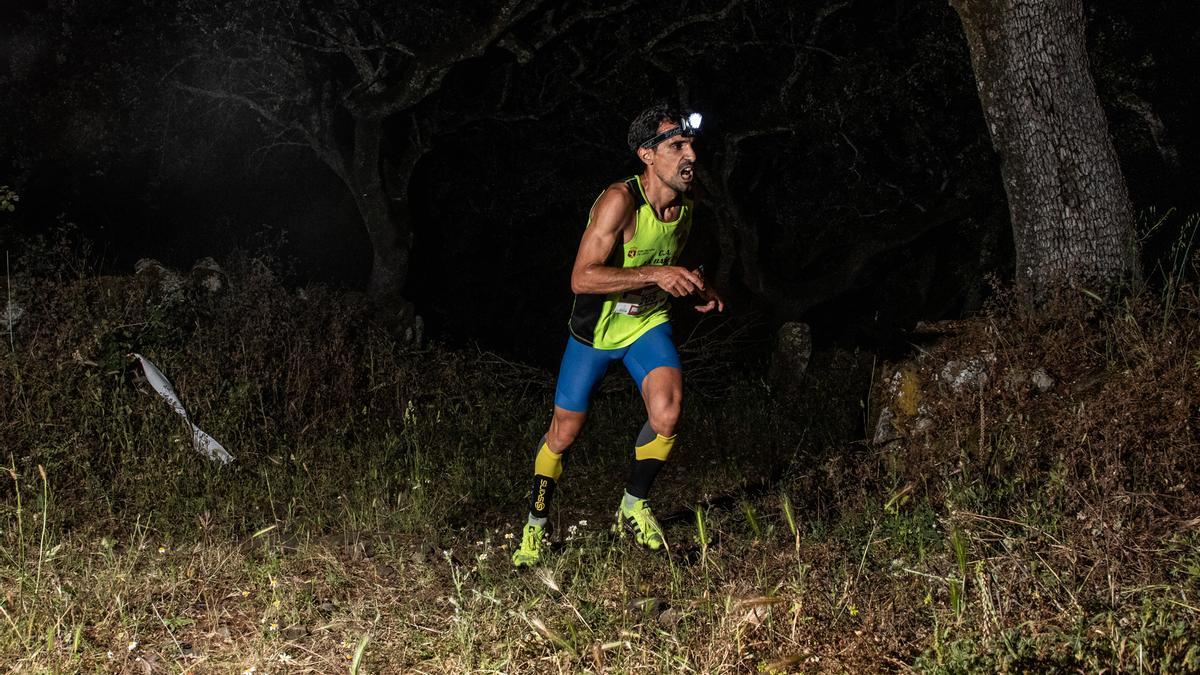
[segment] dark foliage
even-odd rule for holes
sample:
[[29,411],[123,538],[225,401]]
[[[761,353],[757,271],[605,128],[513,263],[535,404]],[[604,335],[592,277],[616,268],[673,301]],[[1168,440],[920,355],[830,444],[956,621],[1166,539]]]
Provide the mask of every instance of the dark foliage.
[[[587,4],[551,3],[480,54],[449,69],[436,94],[386,125],[385,167],[418,140],[429,148],[408,183],[415,239],[408,294],[440,336],[476,341],[539,361],[557,348],[527,335],[560,334],[567,303],[565,273],[589,204],[603,185],[634,169],[622,147],[629,119],[649,100],[667,97],[706,112],[702,207],[709,243],[701,253],[720,274],[738,308],[766,309],[770,320],[803,317],[816,325],[821,339],[870,345],[891,341],[897,328],[979,307],[987,292],[985,274],[1009,275],[1011,248],[998,175],[981,118],[961,30],[946,3],[819,3],[803,6],[732,1],[695,4],[682,16],[639,5],[608,15]],[[320,8],[298,1],[290,14],[276,5],[230,7],[221,26],[206,21],[214,9],[181,2],[145,2],[117,9],[64,5],[25,8],[5,30],[3,82],[18,105],[4,107],[0,149],[13,164],[0,180],[22,195],[21,208],[2,224],[4,247],[13,249],[62,215],[91,237],[110,270],[128,270],[136,259],[151,255],[179,265],[246,245],[262,224],[286,233],[301,278],[365,285],[371,251],[354,204],[339,181],[311,152],[236,104],[189,96],[178,85],[213,87],[235,72],[200,68],[198,57],[237,56],[218,36],[257,33],[284,20],[301,30]],[[1187,73],[1188,24],[1172,6],[1143,9],[1116,2],[1088,5],[1092,64],[1137,206],[1182,206],[1195,140],[1185,131],[1198,99]],[[443,5],[422,9],[384,3],[368,7],[396,43],[418,51],[449,22],[473,29],[484,17],[484,8]],[[353,82],[352,64],[333,58],[312,62],[288,100],[306,100],[303,82]],[[344,142],[349,132],[348,117],[330,127]],[[365,36],[373,25],[345,24]]]

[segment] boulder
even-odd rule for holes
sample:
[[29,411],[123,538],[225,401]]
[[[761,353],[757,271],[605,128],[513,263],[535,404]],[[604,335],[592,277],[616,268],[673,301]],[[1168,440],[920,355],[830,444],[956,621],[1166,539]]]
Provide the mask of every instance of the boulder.
[[929,427],[930,420],[924,415],[925,407],[922,402],[919,376],[914,364],[904,364],[896,369],[891,375],[884,378],[882,382],[880,401],[882,405],[876,423],[872,440],[875,445],[883,445],[902,438],[906,435],[906,431],[923,431]]
[[211,257],[206,257],[198,260],[193,264],[189,277],[191,288],[201,294],[214,295],[224,290],[228,284],[227,275],[218,263]]
[[879,446],[887,444],[902,438],[900,431],[896,426],[895,416],[890,407],[885,406],[880,410],[872,440],[875,445]]
[[771,369],[772,379],[777,386],[788,386],[799,382],[809,366],[812,353],[812,339],[810,326],[801,322],[786,322],[780,327],[776,337]]
[[150,291],[166,302],[173,304],[183,302],[186,295],[186,283],[182,276],[154,259],[144,258],[135,262],[135,273],[140,282]]

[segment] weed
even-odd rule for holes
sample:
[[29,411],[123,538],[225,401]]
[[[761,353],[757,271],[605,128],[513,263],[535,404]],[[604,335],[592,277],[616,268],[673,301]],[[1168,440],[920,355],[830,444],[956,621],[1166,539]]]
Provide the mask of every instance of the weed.
[[[1078,303],[1047,314],[1001,303],[910,363],[927,421],[900,419],[901,438],[884,450],[862,442],[861,393],[873,376],[870,359],[837,350],[815,354],[810,372],[786,397],[773,397],[752,374],[709,368],[713,396],[688,397],[680,448],[656,485],[655,502],[672,541],[696,540],[655,555],[611,539],[587,522],[603,522],[622,485],[628,440],[645,409],[631,387],[602,388],[564,478],[553,519],[567,525],[541,573],[513,573],[508,564],[516,515],[522,513],[530,440],[545,427],[551,375],[482,352],[404,348],[374,326],[354,298],[325,289],[286,290],[264,266],[243,259],[229,264],[230,291],[173,305],[139,282],[117,278],[23,277],[14,286],[26,311],[3,365],[13,385],[0,388],[0,442],[10,453],[0,507],[0,659],[18,669],[87,672],[150,669],[426,672],[512,671],[735,671],[762,668],[865,672],[908,667],[934,672],[1075,670],[1184,671],[1198,667],[1196,594],[1200,592],[1194,456],[1200,295],[1182,275],[1165,311],[1160,298],[1134,298],[1120,309]],[[171,413],[145,391],[123,355],[135,346],[159,362],[198,419],[239,458],[220,469],[192,452]],[[992,352],[988,385],[955,392],[937,378],[945,357]],[[1046,392],[1012,374],[1038,368],[1056,381]]]

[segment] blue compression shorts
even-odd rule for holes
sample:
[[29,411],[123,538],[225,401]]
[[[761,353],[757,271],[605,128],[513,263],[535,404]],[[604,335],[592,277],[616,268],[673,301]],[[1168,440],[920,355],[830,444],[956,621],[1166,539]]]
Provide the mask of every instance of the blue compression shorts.
[[592,390],[603,376],[611,362],[621,360],[640,390],[647,374],[658,367],[668,367],[681,368],[680,360],[672,339],[672,331],[669,323],[663,323],[642,334],[632,345],[617,349],[597,349],[586,345],[573,337],[569,337],[561,364],[556,388],[555,405],[570,411],[579,412],[587,411]]

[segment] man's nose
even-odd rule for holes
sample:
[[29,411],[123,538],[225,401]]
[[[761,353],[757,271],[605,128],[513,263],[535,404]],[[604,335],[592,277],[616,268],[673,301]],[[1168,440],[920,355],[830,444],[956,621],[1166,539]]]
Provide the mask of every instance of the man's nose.
[[696,159],[696,154],[694,149],[691,144],[687,144],[684,148],[683,157],[688,160],[694,162]]

